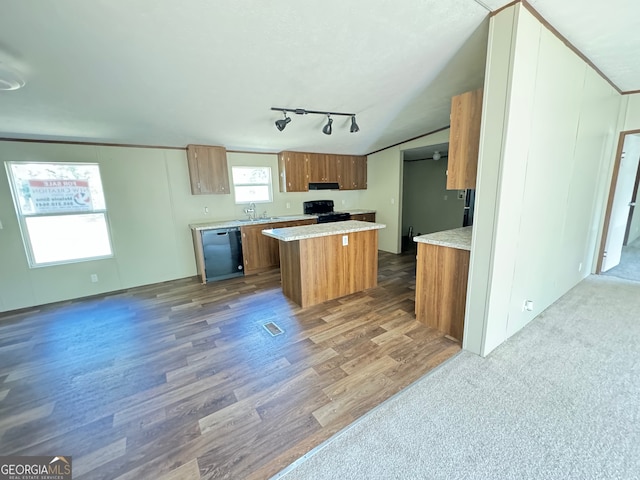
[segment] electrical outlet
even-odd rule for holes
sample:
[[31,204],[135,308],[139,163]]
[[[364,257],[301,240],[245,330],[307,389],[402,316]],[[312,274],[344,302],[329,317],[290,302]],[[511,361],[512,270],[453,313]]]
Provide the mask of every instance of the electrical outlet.
[[343,235],[342,240],[342,245],[344,246],[348,246],[348,235]]
[[581,272],[582,270],[583,265],[582,262],[580,262],[578,268],[578,272]]
[[392,197],[390,200],[390,201],[392,205],[395,204],[395,198]]
[[207,215],[209,213],[209,209],[206,205],[203,210],[205,215]]
[[286,202],[286,209],[290,209],[290,202]]
[[346,204],[346,200],[342,199],[341,202],[342,205],[344,206]]
[[533,301],[529,300],[525,300],[523,304],[523,306],[522,310],[525,311],[533,311]]
[[98,281],[98,275],[96,274],[91,274],[90,279],[91,277],[91,282],[93,283],[97,283]]

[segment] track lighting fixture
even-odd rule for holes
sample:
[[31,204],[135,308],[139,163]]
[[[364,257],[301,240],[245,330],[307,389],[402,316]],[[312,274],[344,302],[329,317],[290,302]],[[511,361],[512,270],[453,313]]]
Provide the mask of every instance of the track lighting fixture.
[[329,135],[331,135],[332,131],[332,126],[333,120],[328,113],[327,116],[328,120],[327,123],[322,130],[324,134]]
[[286,116],[286,112],[283,112],[284,116],[284,119],[278,120],[274,123],[279,131],[280,131],[284,130],[287,124],[291,122],[291,118]]
[[341,115],[339,116],[347,116],[351,117],[350,133],[355,133],[360,130],[358,125],[356,122],[356,113],[331,112],[308,110],[299,108],[295,109],[272,107],[271,110],[276,111],[281,111],[284,115],[284,119],[281,119],[274,122],[279,131],[283,131],[287,124],[291,122],[291,118],[287,116],[287,112],[294,113],[298,115],[315,114],[327,115],[327,122],[324,126],[322,132],[327,135],[332,135],[332,127],[333,119],[331,116]]
[[437,161],[441,159],[441,155],[439,151],[435,151],[432,158],[433,158],[433,160]]
[[356,122],[355,116],[354,114],[351,118],[351,122],[350,133],[355,133],[359,131],[359,127]]

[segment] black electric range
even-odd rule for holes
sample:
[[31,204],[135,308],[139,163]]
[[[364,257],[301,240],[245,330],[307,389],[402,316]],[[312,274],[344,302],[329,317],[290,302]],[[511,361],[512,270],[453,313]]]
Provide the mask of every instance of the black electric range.
[[334,204],[333,200],[315,200],[313,201],[308,201],[303,203],[303,213],[309,215],[316,215],[318,218],[318,223],[325,223],[343,221],[350,219],[350,214],[345,212],[334,212]]

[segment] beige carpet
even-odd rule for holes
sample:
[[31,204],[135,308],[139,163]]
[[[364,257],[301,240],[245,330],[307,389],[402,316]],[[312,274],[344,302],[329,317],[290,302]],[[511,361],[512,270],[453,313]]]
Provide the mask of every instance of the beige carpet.
[[622,251],[620,264],[606,272],[605,275],[618,277],[636,281],[640,281],[640,238],[628,245],[623,247]]
[[341,479],[640,479],[640,283],[612,277],[590,276],[485,359],[463,352],[379,407],[275,477],[285,480],[308,479],[320,480]]

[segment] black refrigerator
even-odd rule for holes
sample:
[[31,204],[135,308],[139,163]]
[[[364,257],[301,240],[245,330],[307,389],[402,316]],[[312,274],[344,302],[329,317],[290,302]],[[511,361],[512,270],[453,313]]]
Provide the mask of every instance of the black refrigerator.
[[474,210],[475,196],[475,189],[467,189],[465,192],[465,201],[463,219],[463,227],[469,226],[473,225]]

